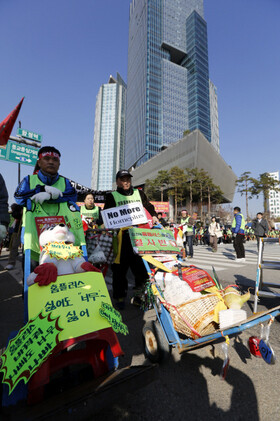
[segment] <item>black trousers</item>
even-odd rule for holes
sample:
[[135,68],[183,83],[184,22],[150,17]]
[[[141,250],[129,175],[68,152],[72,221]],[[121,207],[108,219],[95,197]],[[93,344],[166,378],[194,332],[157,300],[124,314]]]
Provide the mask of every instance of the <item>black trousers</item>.
[[233,245],[236,253],[236,257],[239,258],[245,258],[245,253],[244,244],[243,239],[244,241],[244,235],[240,234],[237,234],[235,238],[234,237]]
[[141,288],[145,283],[148,279],[148,275],[144,264],[141,257],[134,253],[130,240],[129,235],[126,230],[123,234],[122,241],[120,261],[120,265],[115,263],[112,265],[113,281],[113,298],[117,299],[126,297],[128,288],[128,281],[126,276],[129,268],[130,268],[135,278],[135,284],[136,288]]

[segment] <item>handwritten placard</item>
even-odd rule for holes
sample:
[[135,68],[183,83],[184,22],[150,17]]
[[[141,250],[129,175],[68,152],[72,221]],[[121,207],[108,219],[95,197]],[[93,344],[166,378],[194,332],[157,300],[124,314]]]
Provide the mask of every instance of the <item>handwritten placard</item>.
[[3,362],[1,370],[4,373],[3,382],[7,383],[9,387],[9,395],[22,378],[26,384],[31,377],[48,357],[54,348],[58,343],[58,336],[62,329],[59,325],[59,318],[54,316],[50,313],[45,317],[41,312],[38,316],[28,322],[19,332],[16,337],[9,341],[8,347],[2,356]]
[[101,316],[108,320],[108,321],[112,327],[113,330],[117,333],[121,333],[125,335],[129,334],[127,326],[122,322],[122,318],[121,314],[110,305],[104,302],[102,302],[99,312]]
[[109,321],[100,316],[99,311],[102,301],[111,305],[111,300],[102,273],[92,272],[85,272],[68,275],[59,276],[55,283],[41,287],[35,284],[28,288],[28,302],[29,318],[33,317],[41,311],[47,314],[51,312],[54,318],[60,316],[60,324],[63,329],[59,337],[60,341],[67,339],[76,337],[106,328],[110,327]]
[[74,259],[77,257],[82,257],[83,255],[83,251],[77,246],[72,245],[74,244],[67,244],[64,242],[50,242],[45,245],[44,248],[45,253],[49,255],[52,258],[67,260],[68,259]]
[[165,254],[178,254],[180,250],[176,242],[172,231],[168,230],[160,229],[150,229],[132,228],[128,230],[132,246],[134,250],[137,254],[158,254],[156,253]]
[[102,216],[104,224],[107,229],[127,227],[135,225],[147,223],[147,218],[145,210],[141,202],[136,202],[112,208],[101,211]]

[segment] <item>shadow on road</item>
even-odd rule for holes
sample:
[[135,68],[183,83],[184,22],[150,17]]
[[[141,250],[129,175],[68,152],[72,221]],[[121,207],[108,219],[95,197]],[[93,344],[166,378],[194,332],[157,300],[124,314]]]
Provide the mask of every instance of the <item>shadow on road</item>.
[[[170,420],[174,419],[181,420],[222,420],[226,419],[235,420],[251,419],[257,421],[259,420],[258,405],[255,389],[251,379],[241,371],[230,366],[225,381],[219,378],[223,362],[221,358],[213,359],[209,357],[203,358],[195,354],[185,353],[178,362],[171,360],[159,368],[159,380],[138,391],[137,395],[126,394],[121,402],[102,412],[94,415],[94,420],[114,419],[115,421],[132,420],[136,421],[153,419],[160,420]],[[218,407],[217,402],[230,402],[229,406],[225,404],[223,409]],[[225,409],[226,405],[230,409]]]

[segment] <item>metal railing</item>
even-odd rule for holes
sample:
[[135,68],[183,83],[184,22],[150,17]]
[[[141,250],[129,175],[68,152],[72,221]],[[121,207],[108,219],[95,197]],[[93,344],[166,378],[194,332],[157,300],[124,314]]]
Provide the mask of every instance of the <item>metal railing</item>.
[[[279,283],[271,282],[264,282],[263,277],[263,269],[276,270],[280,270],[280,261],[264,260],[263,259],[264,243],[272,243],[280,241],[278,238],[259,238],[258,262],[256,280],[255,290],[254,305],[254,313],[258,312],[257,311],[257,305],[260,297],[280,297],[280,293],[278,293],[271,291],[264,291],[263,288],[265,287],[280,288],[280,272],[279,275]],[[279,259],[280,257],[280,249],[279,251]]]

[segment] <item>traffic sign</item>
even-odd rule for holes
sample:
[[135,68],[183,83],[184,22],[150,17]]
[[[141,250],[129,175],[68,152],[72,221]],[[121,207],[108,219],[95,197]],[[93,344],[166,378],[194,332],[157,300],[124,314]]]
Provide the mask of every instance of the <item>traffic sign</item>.
[[39,142],[43,141],[42,140],[42,135],[20,128],[18,128],[17,131],[17,135],[25,138],[29,139]]
[[38,148],[21,143],[9,140],[5,149],[0,148],[0,159],[2,159],[17,163],[26,165],[35,166],[38,158]]

